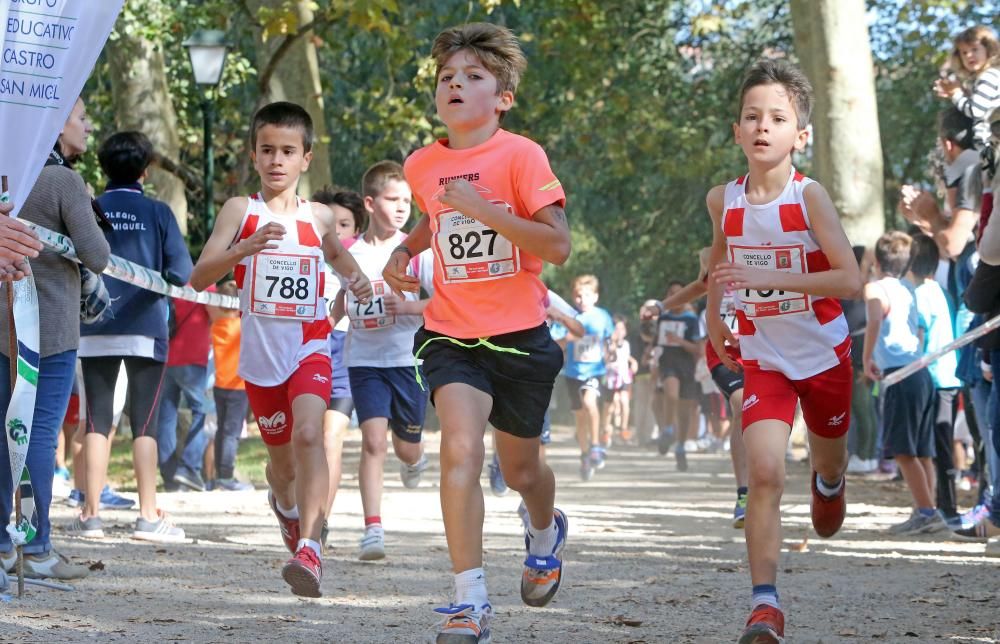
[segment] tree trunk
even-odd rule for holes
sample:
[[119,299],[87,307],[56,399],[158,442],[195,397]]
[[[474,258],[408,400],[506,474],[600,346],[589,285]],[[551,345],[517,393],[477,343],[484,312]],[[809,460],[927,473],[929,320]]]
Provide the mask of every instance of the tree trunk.
[[812,120],[815,175],[829,192],[837,208],[851,243],[872,245],[884,229],[883,194],[883,169],[873,68],[864,0],[791,0],[791,8],[796,52],[815,89],[816,103]]
[[[162,49],[150,41],[127,29],[118,29],[117,38],[108,41],[112,86],[112,97],[117,125],[120,129],[141,131],[151,140],[155,149],[161,154],[175,161],[180,158],[180,142],[178,134],[177,116],[168,89]],[[146,184],[159,200],[166,202],[172,209],[183,234],[187,234],[188,208],[184,182],[172,173],[153,165],[150,169]],[[131,0],[129,10],[135,13],[160,10],[151,6],[160,4],[161,0]]]
[[[311,32],[295,39],[287,50],[279,50],[283,38],[272,38],[267,41],[258,40],[258,72],[264,70],[276,53],[280,56],[274,73],[268,78],[268,87],[260,87],[261,105],[275,101],[290,101],[303,106],[312,117],[314,128],[313,158],[308,172],[302,175],[298,188],[299,194],[307,198],[316,190],[330,182],[332,177],[323,98],[316,47]],[[295,8],[300,26],[313,22],[314,16],[309,0],[297,0]],[[265,3],[260,0],[256,0],[253,4],[258,7]]]

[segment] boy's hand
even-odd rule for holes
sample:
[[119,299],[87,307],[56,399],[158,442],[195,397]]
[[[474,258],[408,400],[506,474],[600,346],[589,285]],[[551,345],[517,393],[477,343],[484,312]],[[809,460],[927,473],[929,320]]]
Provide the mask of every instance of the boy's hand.
[[407,274],[407,270],[410,260],[409,254],[403,250],[397,249],[390,254],[388,261],[382,273],[382,276],[393,292],[401,297],[404,292],[408,292],[419,293],[420,285],[420,281],[417,277]]
[[408,315],[412,314],[409,307],[409,301],[393,293],[383,295],[383,301],[386,313],[393,315]]
[[726,345],[727,341],[733,346],[737,346],[737,339],[729,328],[723,321],[721,317],[715,316],[708,316],[706,321],[708,334],[708,338],[721,362],[728,368],[735,373],[739,373],[742,369],[739,364],[732,358],[726,350]]
[[873,382],[880,381],[882,378],[882,374],[879,368],[875,364],[873,360],[869,359],[864,361],[863,366],[865,376]]
[[443,193],[439,198],[440,202],[468,216],[475,217],[475,212],[485,201],[472,184],[462,178],[451,182],[446,185]]
[[775,272],[769,270],[754,268],[739,264],[725,262],[717,265],[712,274],[712,278],[717,283],[722,284],[736,290],[750,289],[755,290],[764,290],[772,288],[771,284]]
[[277,244],[271,242],[280,241],[284,237],[286,230],[283,226],[275,222],[269,222],[257,230],[249,237],[236,243],[233,248],[243,257],[248,257],[258,253],[266,249],[273,249],[277,248]]
[[362,304],[366,304],[370,301],[373,294],[373,290],[370,282],[364,274],[355,272],[346,281],[348,288]]

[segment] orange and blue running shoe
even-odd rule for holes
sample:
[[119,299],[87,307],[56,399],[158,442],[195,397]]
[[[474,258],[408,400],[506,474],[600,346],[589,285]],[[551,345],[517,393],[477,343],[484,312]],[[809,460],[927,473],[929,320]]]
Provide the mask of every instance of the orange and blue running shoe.
[[784,644],[784,617],[781,610],[772,606],[761,604],[754,608],[748,620],[745,628],[737,644]]
[[456,605],[452,604],[448,607],[433,609],[438,613],[446,616],[439,629],[435,640],[436,644],[488,644],[492,641],[490,625],[493,614],[491,606],[487,603],[477,608],[472,604],[464,604]]
[[268,492],[268,501],[271,508],[278,521],[283,542],[286,547],[291,553],[295,554],[300,536],[299,522],[298,519],[290,519],[284,516],[278,509],[276,499],[270,489]]
[[557,533],[556,545],[550,555],[543,557],[531,555],[529,546],[530,538],[526,529],[525,534],[525,546],[528,552],[524,565],[521,582],[521,597],[524,603],[533,607],[541,607],[547,605],[559,589],[561,582],[563,565],[560,556],[565,545],[568,531],[568,519],[563,511],[555,508],[554,515],[554,520]]
[[317,598],[321,596],[320,589],[322,574],[322,565],[318,555],[311,547],[303,545],[295,554],[282,568],[282,577],[290,586],[294,595]]
[[846,477],[842,477],[840,491],[835,497],[826,497],[818,490],[816,481],[817,473],[813,470],[811,478],[812,497],[811,502],[811,517],[815,532],[821,537],[826,538],[834,536],[842,526],[846,513]]

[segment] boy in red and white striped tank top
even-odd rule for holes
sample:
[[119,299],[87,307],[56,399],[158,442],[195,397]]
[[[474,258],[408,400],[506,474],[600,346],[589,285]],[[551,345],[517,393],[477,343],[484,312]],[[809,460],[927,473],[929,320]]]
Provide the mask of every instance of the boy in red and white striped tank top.
[[329,492],[329,470],[323,446],[323,419],[331,393],[330,330],[324,298],[324,260],[341,275],[350,276],[348,287],[360,301],[367,302],[372,296],[371,283],[337,238],[335,216],[327,206],[302,200],[295,194],[299,177],[309,166],[313,136],[312,120],[301,106],[280,101],[263,107],[255,114],[251,127],[252,160],[261,180],[261,191],[251,196],[230,198],[222,209],[192,275],[191,286],[200,291],[233,270],[239,291],[241,322],[241,347],[238,374],[245,380],[248,398],[268,451],[269,502],[279,522],[284,544],[295,555],[283,566],[282,575],[296,595],[319,597],[322,570],[320,541]]
[[[745,526],[753,590],[752,612],[739,643],[783,642],[784,620],[775,586],[780,545],[780,502],[784,485],[784,456],[797,402],[801,404],[808,429],[812,467],[812,522],[819,536],[830,537],[838,531],[845,517],[844,474],[848,458],[846,442],[852,387],[849,333],[837,298],[855,298],[863,286],[858,267],[832,201],[822,186],[794,171],[791,153],[804,149],[813,99],[810,83],[800,70],[782,60],[761,60],[750,69],[743,83],[735,139],[747,157],[750,172],[731,183],[714,187],[706,198],[714,228],[708,310],[719,310],[725,287],[735,290],[740,349],[745,377],[742,425],[750,478]],[[719,316],[708,316],[709,337],[721,362],[734,370],[740,368],[725,349],[725,340],[736,340]]]

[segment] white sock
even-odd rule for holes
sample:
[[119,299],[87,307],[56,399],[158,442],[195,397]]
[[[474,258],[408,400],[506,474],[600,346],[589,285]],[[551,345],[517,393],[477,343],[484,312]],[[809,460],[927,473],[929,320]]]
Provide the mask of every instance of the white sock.
[[558,533],[554,518],[546,529],[537,529],[529,524],[528,531],[529,537],[529,554],[538,557],[546,557],[552,555],[556,545]]
[[286,509],[281,506],[280,502],[275,499],[275,503],[278,510],[283,516],[289,519],[299,519],[299,513],[297,507],[297,505],[292,507],[291,509]]
[[297,544],[296,551],[300,550],[303,546],[307,546],[314,551],[318,558],[321,558],[322,552],[321,545],[317,542],[309,539],[301,538]]
[[843,476],[835,486],[831,487],[825,482],[819,474],[816,474],[816,485],[818,490],[824,497],[833,498],[839,494],[843,485]]
[[472,604],[477,610],[484,605],[489,604],[487,592],[485,574],[482,567],[464,571],[455,575],[454,578],[456,597],[456,605],[467,604]]

